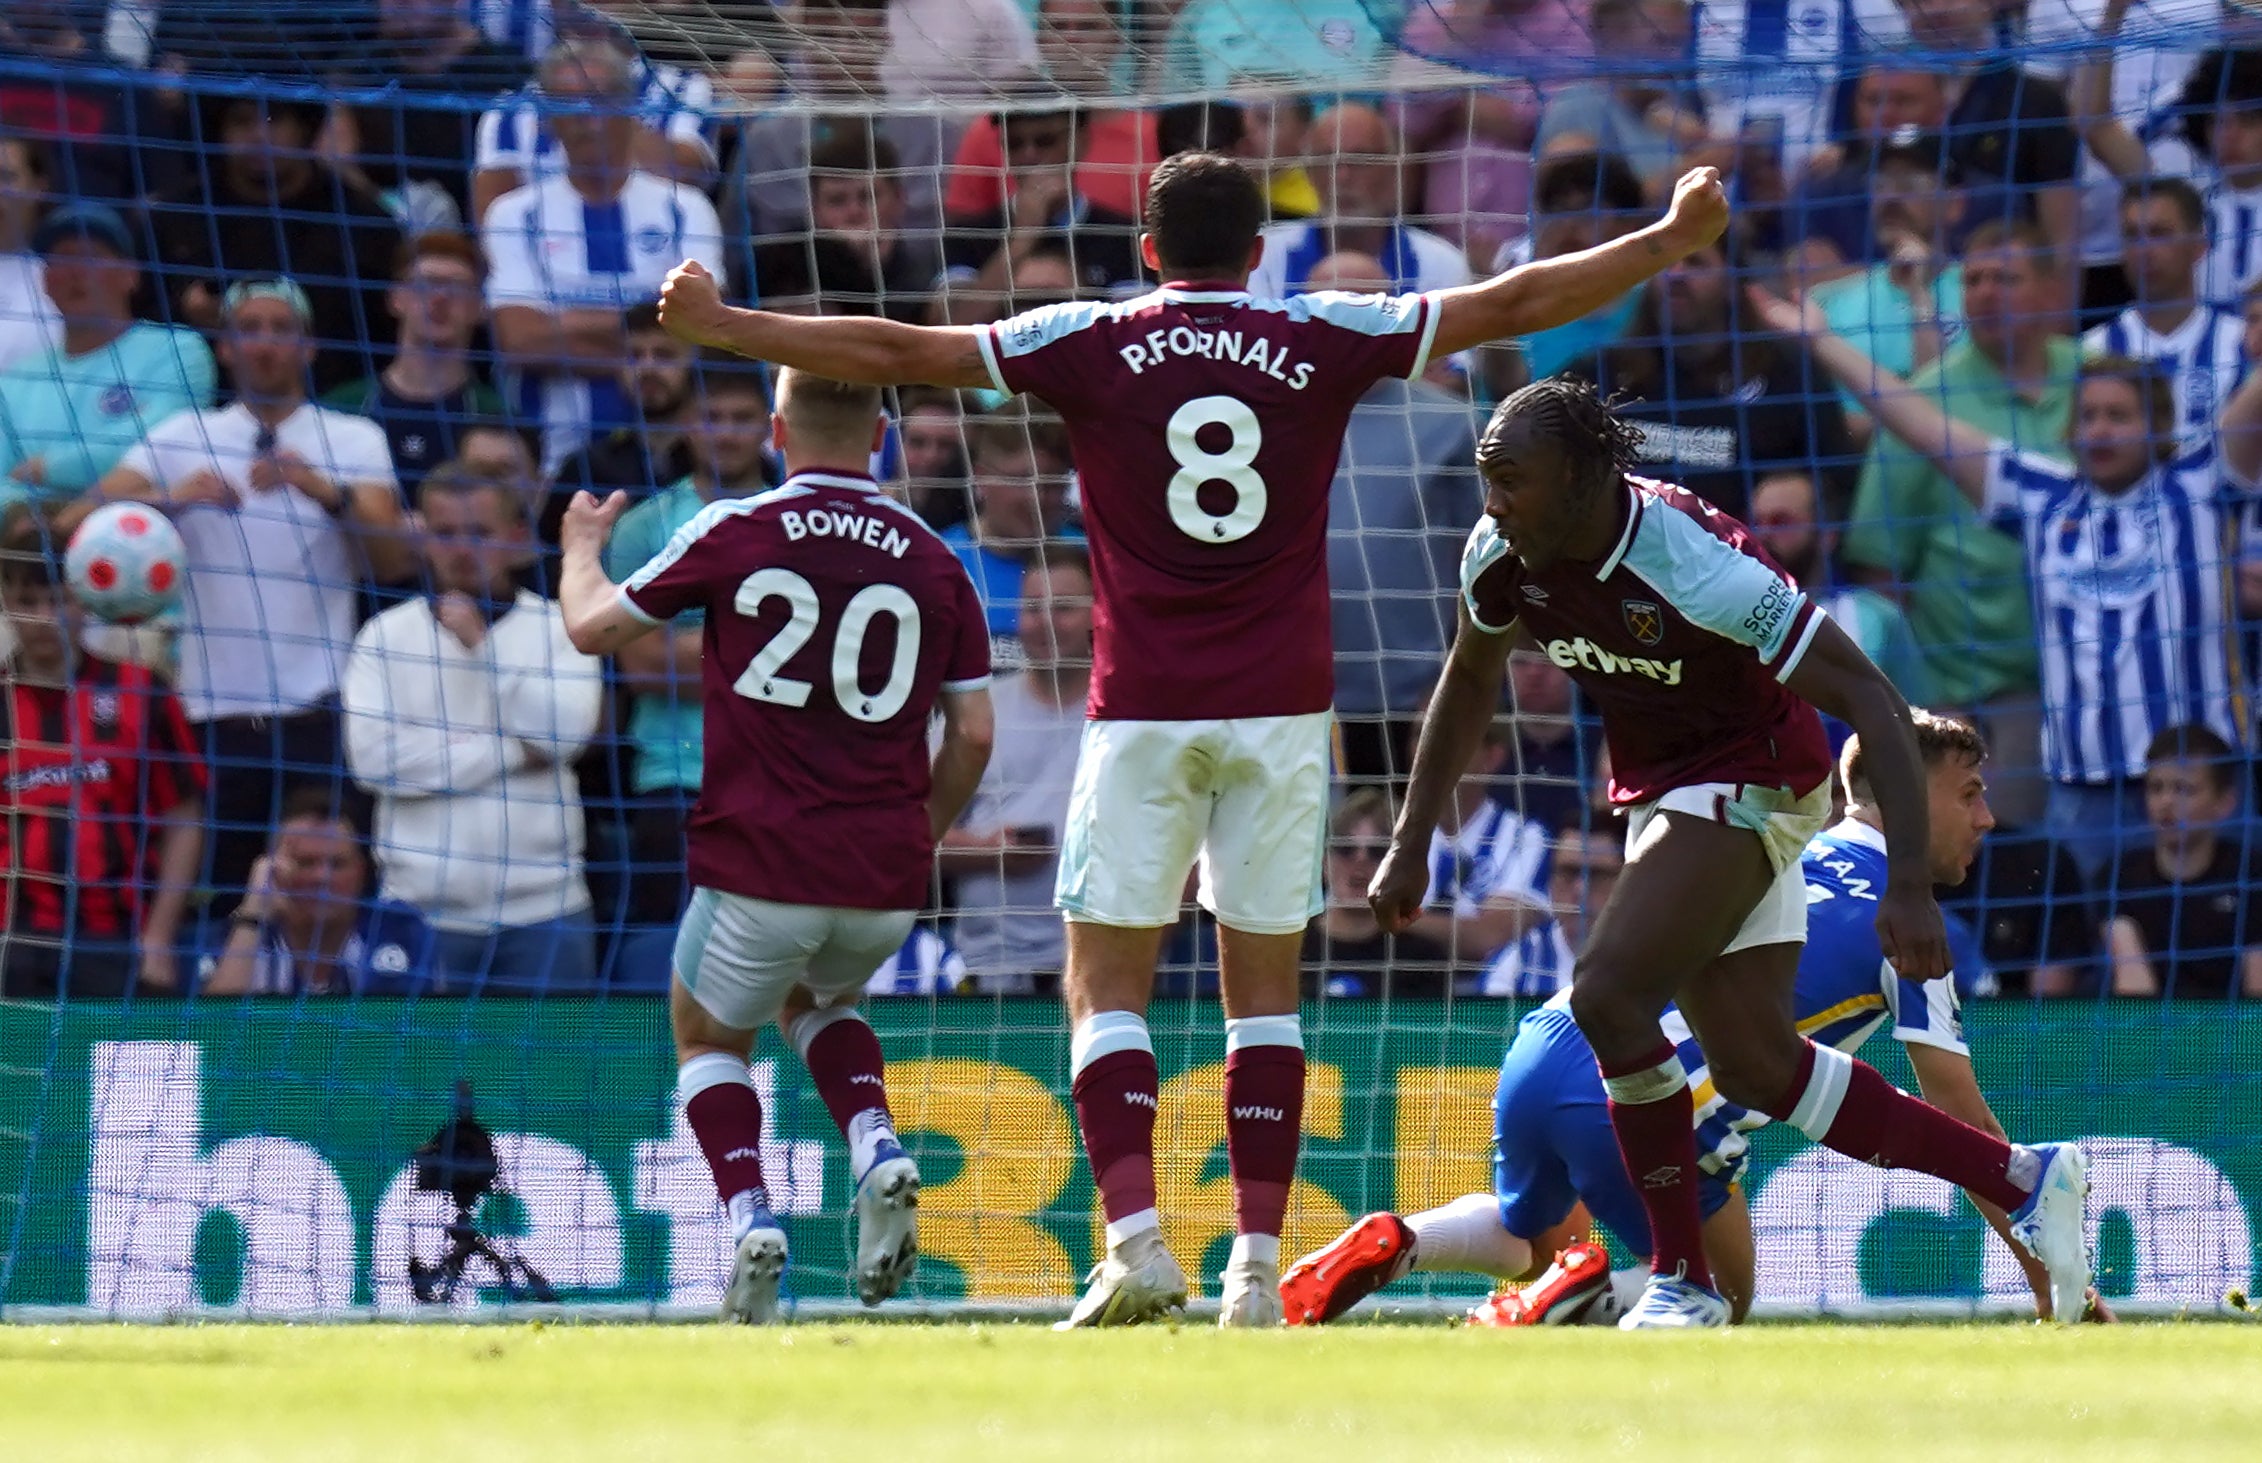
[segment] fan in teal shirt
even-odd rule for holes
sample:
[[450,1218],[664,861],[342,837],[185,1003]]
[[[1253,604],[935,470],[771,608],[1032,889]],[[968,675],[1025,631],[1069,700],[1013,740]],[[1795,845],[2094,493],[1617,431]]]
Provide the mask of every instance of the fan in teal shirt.
[[210,349],[194,330],[138,322],[110,342],[73,357],[65,345],[0,372],[0,501],[52,501],[75,497],[89,488],[158,423],[183,410],[208,408],[214,403],[215,369]]
[[75,497],[90,487],[158,424],[183,410],[209,408],[214,402],[215,368],[211,352],[197,331],[135,320],[130,301],[141,277],[130,237],[120,214],[105,205],[81,203],[57,208],[42,221],[31,242],[43,261],[45,287],[64,323],[64,340],[55,348],[0,371],[0,511],[17,502],[45,503]]
[[[703,761],[702,685],[695,679],[671,682],[664,689],[641,692],[634,697],[627,733],[636,754],[631,786],[638,795],[681,790],[696,792],[701,784]],[[605,549],[605,569],[614,582],[623,582],[652,559],[712,501],[693,477],[685,477],[651,498],[635,505],[621,517]],[[678,616],[669,625],[670,634],[703,627],[704,613],[694,608]]]

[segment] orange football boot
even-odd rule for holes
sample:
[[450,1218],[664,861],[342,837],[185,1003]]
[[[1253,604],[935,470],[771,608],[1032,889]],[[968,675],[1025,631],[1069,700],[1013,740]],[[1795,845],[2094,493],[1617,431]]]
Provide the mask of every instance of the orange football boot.
[[1611,1269],[1606,1248],[1590,1241],[1574,1244],[1559,1252],[1547,1272],[1526,1286],[1499,1291],[1473,1309],[1467,1319],[1470,1326],[1507,1327],[1578,1324],[1610,1289]]
[[1287,1326],[1326,1324],[1401,1274],[1412,1247],[1413,1233],[1397,1215],[1388,1213],[1368,1214],[1326,1247],[1297,1261],[1281,1279],[1281,1291]]

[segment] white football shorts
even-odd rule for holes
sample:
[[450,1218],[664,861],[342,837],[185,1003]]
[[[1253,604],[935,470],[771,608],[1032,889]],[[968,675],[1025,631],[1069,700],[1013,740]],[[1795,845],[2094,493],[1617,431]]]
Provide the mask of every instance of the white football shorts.
[[1199,867],[1199,902],[1229,928],[1254,935],[1299,933],[1322,908],[1321,881],[1330,781],[1332,712],[1292,716],[1182,721],[1089,721],[1085,727],[1066,824],[1055,901],[1070,920],[1122,927],[1154,927],[1177,922],[1189,870]]
[[826,907],[777,903],[701,887],[694,890],[679,927],[673,958],[674,976],[708,1014],[728,1026],[752,1032],[776,1020],[795,986],[807,987],[821,1007],[852,1002],[882,963],[896,954],[911,931],[917,912]]
[[1807,927],[1807,904],[1800,857],[1807,843],[1826,826],[1833,802],[1829,780],[1802,798],[1786,789],[1722,783],[1696,784],[1671,790],[1655,800],[1634,806],[1630,811],[1627,844],[1629,854],[1638,849],[1646,829],[1658,812],[1668,811],[1742,828],[1757,834],[1776,874],[1771,885],[1722,954],[1773,944],[1805,942]]

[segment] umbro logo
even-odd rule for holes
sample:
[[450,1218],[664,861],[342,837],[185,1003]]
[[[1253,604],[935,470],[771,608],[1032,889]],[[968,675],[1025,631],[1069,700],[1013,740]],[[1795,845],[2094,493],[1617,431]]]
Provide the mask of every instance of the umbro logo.
[[1527,600],[1536,604],[1543,604],[1547,602],[1549,597],[1547,592],[1538,586],[1527,583],[1520,586],[1520,591]]
[[1285,1109],[1276,1107],[1250,1105],[1233,1107],[1230,1111],[1231,1118],[1249,1120],[1284,1121],[1286,1117]]
[[1666,1165],[1651,1170],[1642,1177],[1643,1187],[1651,1189],[1660,1189],[1672,1186],[1680,1181],[1682,1170],[1680,1165]]

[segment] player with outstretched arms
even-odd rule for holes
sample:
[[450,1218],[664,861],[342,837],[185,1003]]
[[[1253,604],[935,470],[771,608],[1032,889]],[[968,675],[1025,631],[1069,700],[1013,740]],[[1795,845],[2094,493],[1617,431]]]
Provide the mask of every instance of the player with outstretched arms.
[[[1528,1278],[1560,1243],[1554,1263],[1531,1284],[1501,1292],[1478,1308],[1471,1320],[1492,1325],[1557,1325],[1612,1317],[1609,1256],[1598,1244],[1567,1242],[1586,1233],[1590,1214],[1636,1254],[1652,1248],[1644,1207],[1618,1150],[1595,1057],[1571,1016],[1567,992],[1524,1017],[1502,1065],[1496,1098],[1495,1189],[1409,1216],[1371,1214],[1289,1270],[1282,1284],[1290,1325],[1333,1321],[1374,1290],[1407,1273],[1473,1271],[1511,1282]],[[1927,1103],[1999,1136],[2002,1131],[1976,1081],[1952,979],[1923,983],[1906,979],[1884,960],[1873,912],[1889,881],[1885,836],[1859,739],[1848,740],[1839,767],[1847,798],[1846,819],[1809,843],[1801,858],[1809,927],[1794,986],[1792,1016],[1801,1036],[1851,1054],[1882,1029],[1902,1044]],[[1692,1086],[1704,1244],[1715,1287],[1740,1320],[1754,1295],[1755,1251],[1750,1219],[1739,1185],[1752,1132],[1771,1121],[1722,1097],[1711,1080],[1708,1061],[1677,1008],[1668,1005],[1661,1021]],[[1969,722],[1916,710],[1912,723],[1926,774],[1930,836],[1929,874],[1936,884],[1960,883],[1994,821],[1984,794],[1985,741]],[[2014,1241],[2042,1318],[2053,1314],[2048,1271]],[[1957,965],[1978,959],[1975,937],[1950,928]],[[1980,1203],[1985,1218],[2008,1242],[2009,1222],[2002,1210]]]
[[1701,1237],[1701,1183],[1687,1070],[1659,1018],[1673,1002],[1702,1047],[1715,1093],[1866,1163],[1932,1172],[2010,1215],[2009,1232],[2048,1268],[2056,1315],[2078,1317],[2089,1281],[2082,1158],[2071,1143],[2018,1148],[1896,1089],[1871,1067],[1797,1033],[1790,1010],[1808,913],[1799,855],[1828,818],[1830,760],[1817,709],[1844,720],[1859,737],[1888,850],[1875,918],[1881,951],[1904,978],[1923,983],[1950,973],[1943,919],[1932,894],[1927,784],[1907,706],[1889,681],[1733,520],[1685,490],[1631,476],[1639,430],[1615,418],[1591,387],[1553,378],[1522,388],[1498,406],[1477,448],[1487,506],[1464,551],[1457,637],[1422,725],[1409,795],[1370,894],[1384,929],[1405,929],[1421,911],[1430,834],[1500,699],[1505,663],[1520,630],[1599,707],[1612,763],[1611,801],[1628,814],[1628,861],[1579,953],[1568,1006],[1600,1069],[1617,1144],[1640,1195],[1653,1246],[1651,1280],[1620,1323],[1627,1328],[1723,1326],[1730,1309],[1712,1284]]
[[1319,908],[1333,690],[1325,545],[1329,490],[1351,408],[1380,377],[1418,377],[1433,357],[1572,321],[1718,237],[1728,217],[1720,180],[1709,168],[1682,178],[1667,219],[1597,249],[1526,266],[1473,286],[1386,298],[1317,293],[1281,301],[1250,296],[1245,283],[1261,251],[1262,190],[1245,167],[1218,154],[1186,153],[1165,160],[1151,177],[1141,251],[1163,288],[1130,301],[1058,304],[980,328],[921,328],[875,319],[790,317],[725,307],[704,269],[682,266],[663,289],[662,318],[672,332],[706,346],[858,380],[1026,391],[1058,409],[1071,436],[1094,572],[1095,668],[1056,892],[1069,925],[1066,964],[1074,1107],[1107,1222],[1108,1251],[1067,1325],[1136,1323],[1184,1303],[1186,1278],[1161,1238],[1152,1155],[1158,1075],[1145,1015],[1162,937],[1177,920],[1188,871],[1199,863],[1201,901],[1218,916],[1227,1052],[1224,1099],[1237,1233],[1222,1284],[1223,1325],[1278,1324],[1278,1236],[1298,1150],[1305,1078],[1297,995],[1301,933]]
[[[574,645],[606,655],[691,608],[705,611],[701,668],[708,773],[688,825],[691,898],[675,943],[670,1011],[679,1062],[678,1093],[730,1219],[735,1250],[723,1317],[758,1324],[774,1317],[788,1239],[770,1207],[760,1158],[762,1114],[747,1064],[759,1028],[776,1020],[848,1142],[856,1186],[858,1298],[873,1306],[895,1293],[915,1265],[918,1172],[892,1130],[878,1038],[853,1006],[874,969],[900,948],[928,897],[935,839],[955,821],[976,788],[992,743],[989,643],[983,610],[957,558],[921,520],[880,491],[866,470],[885,427],[878,390],[790,370],[781,377],[771,431],[789,474],[778,489],[711,504],[617,588],[600,568],[599,551],[628,499],[576,493],[563,524],[560,600]],[[930,756],[928,722],[939,706],[943,737]]]

